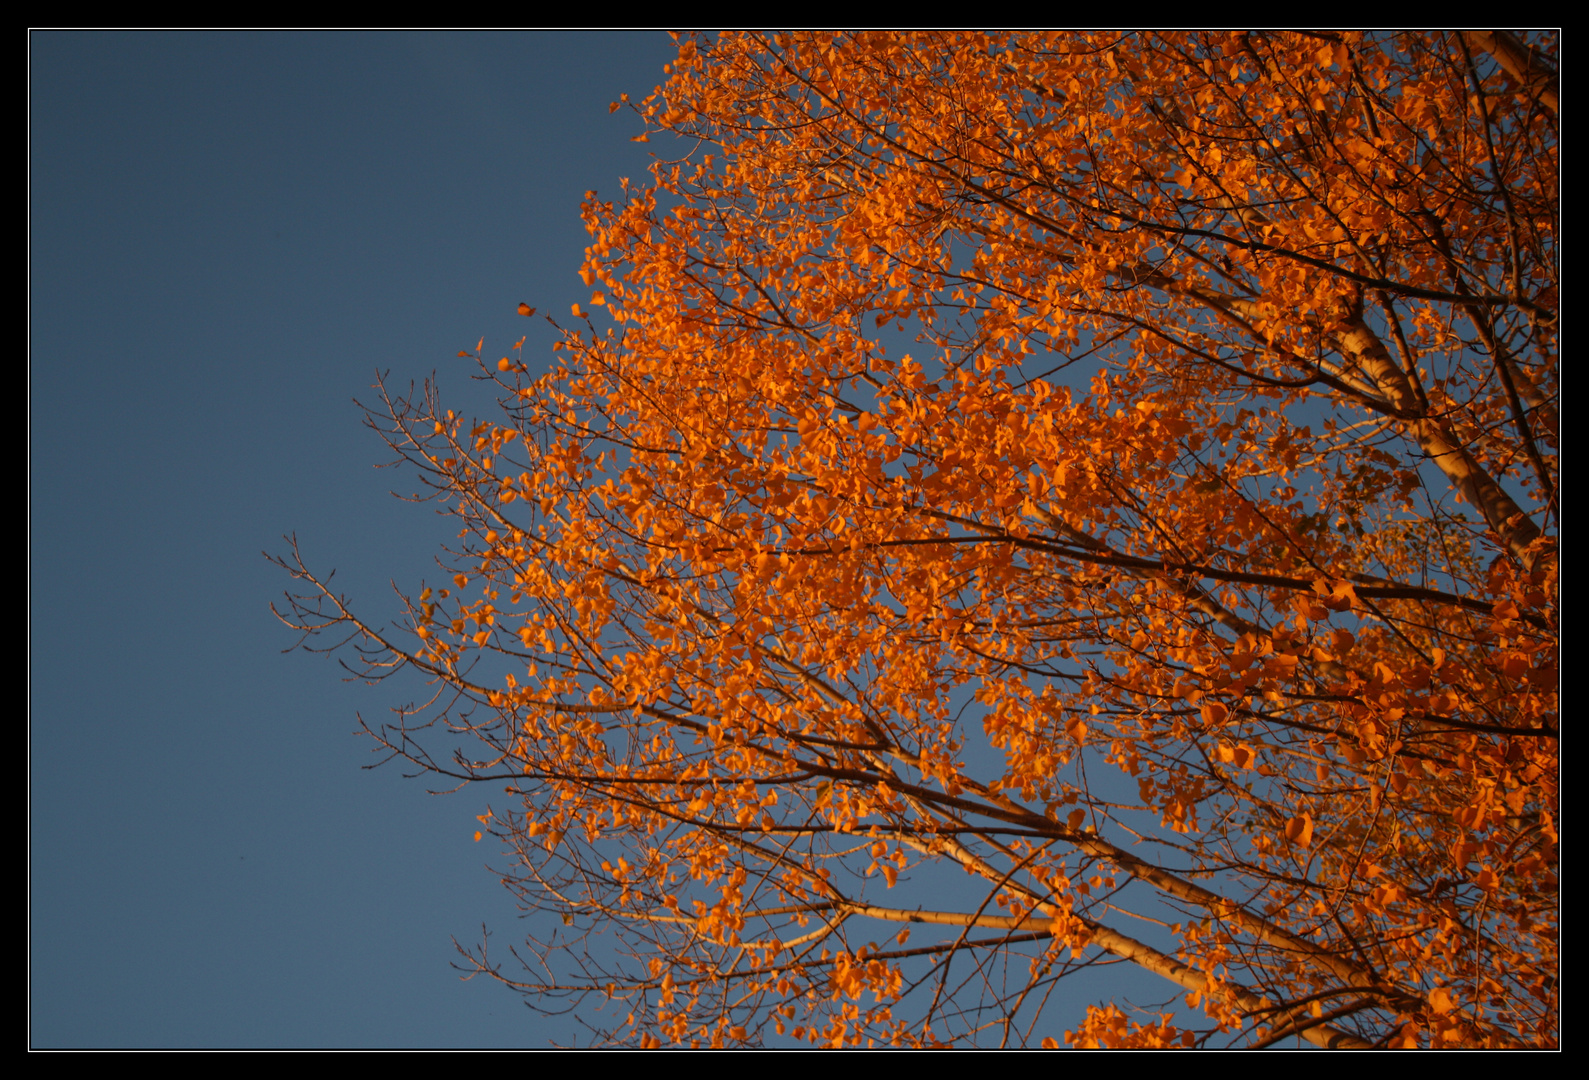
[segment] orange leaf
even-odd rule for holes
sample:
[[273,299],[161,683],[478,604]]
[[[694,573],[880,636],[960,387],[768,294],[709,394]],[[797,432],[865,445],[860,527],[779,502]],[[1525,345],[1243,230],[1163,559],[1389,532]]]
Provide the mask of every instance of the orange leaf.
[[1286,825],[1286,836],[1289,841],[1299,847],[1310,847],[1314,824],[1310,813],[1305,813],[1300,816],[1291,818]]

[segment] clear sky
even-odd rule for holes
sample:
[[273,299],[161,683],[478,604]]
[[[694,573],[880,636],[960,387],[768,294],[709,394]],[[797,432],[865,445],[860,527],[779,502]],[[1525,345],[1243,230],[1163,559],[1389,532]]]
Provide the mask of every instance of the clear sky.
[[389,581],[423,577],[446,527],[427,509],[392,500],[381,447],[357,410],[379,368],[403,385],[437,372],[449,401],[474,408],[461,348],[503,348],[534,327],[514,312],[519,301],[557,311],[582,298],[580,196],[589,188],[616,195],[619,176],[644,177],[651,147],[629,142],[638,122],[607,107],[622,91],[641,97],[661,81],[673,44],[666,34],[219,34],[35,32],[30,36],[29,611],[30,974],[32,1046],[542,1045],[575,1037],[571,1020],[539,1020],[499,985],[459,981],[451,939],[476,942],[483,922],[503,946],[522,935],[511,897],[483,867],[496,853],[471,841],[479,797],[432,797],[393,767],[374,771],[354,713],[379,721],[393,694],[340,680],[334,661],[283,651],[294,639],[268,609],[289,582],[262,557],[295,530],[309,562],[379,613],[389,609]]

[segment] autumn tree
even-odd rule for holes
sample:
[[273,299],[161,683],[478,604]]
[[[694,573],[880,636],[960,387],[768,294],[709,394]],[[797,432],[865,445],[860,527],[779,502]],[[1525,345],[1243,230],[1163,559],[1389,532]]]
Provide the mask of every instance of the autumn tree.
[[[498,414],[468,422],[425,391],[383,395],[371,421],[458,521],[448,575],[408,597],[395,628],[367,620],[297,559],[289,622],[362,649],[361,675],[419,672],[435,695],[370,734],[446,786],[471,786],[525,906],[563,916],[510,957],[474,950],[473,962],[543,1005],[574,1004],[606,1040],[645,1046],[747,1043],[1081,1045],[1547,1046],[1557,1039],[1557,113],[1554,35],[1466,34],[742,34],[683,39],[668,81],[635,109],[660,155],[650,180],[586,202],[588,300],[565,319],[551,366],[475,353],[501,394]],[[1124,960],[1166,980],[1162,1012],[1073,1005],[1092,964]]]

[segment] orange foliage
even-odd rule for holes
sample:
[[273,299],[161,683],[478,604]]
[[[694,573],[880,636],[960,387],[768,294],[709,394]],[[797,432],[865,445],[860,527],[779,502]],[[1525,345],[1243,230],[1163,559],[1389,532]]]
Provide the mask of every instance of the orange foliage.
[[[1484,34],[748,34],[683,40],[668,83],[636,108],[652,142],[678,151],[614,202],[587,199],[589,299],[544,377],[476,353],[503,393],[501,414],[469,425],[426,395],[385,400],[372,419],[459,519],[455,590],[423,591],[397,633],[361,621],[297,561],[296,625],[361,636],[373,667],[418,669],[441,688],[431,713],[405,713],[375,736],[424,770],[509,793],[485,822],[511,855],[510,887],[573,929],[534,944],[528,976],[473,960],[530,995],[597,995],[613,1042],[720,1046],[790,1037],[820,1045],[992,1043],[1106,1045],[1549,1046],[1557,1039],[1557,133],[1553,37]],[[1153,971],[1188,1008],[1135,1021],[1114,1005],[1083,1014],[1053,984],[1102,954]],[[464,740],[450,760],[421,746],[436,719]]]

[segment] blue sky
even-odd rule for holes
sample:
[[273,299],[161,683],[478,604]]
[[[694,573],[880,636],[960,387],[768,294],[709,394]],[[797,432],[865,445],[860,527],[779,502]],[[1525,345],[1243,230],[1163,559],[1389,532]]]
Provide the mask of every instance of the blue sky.
[[433,797],[394,767],[374,771],[355,713],[379,720],[392,695],[341,680],[336,663],[285,650],[294,640],[268,609],[289,582],[262,557],[295,531],[310,564],[380,611],[393,581],[417,581],[447,530],[428,509],[394,501],[381,447],[357,410],[379,369],[403,385],[436,372],[450,404],[474,407],[461,348],[503,348],[534,327],[514,312],[520,300],[551,311],[587,297],[576,275],[586,237],[577,213],[585,189],[616,193],[619,176],[644,177],[651,147],[630,143],[638,122],[608,103],[655,87],[674,48],[667,34],[36,34],[30,35],[29,710],[31,1044],[35,1046],[541,1045],[574,1037],[570,1020],[539,1020],[496,984],[458,981],[451,938],[474,942],[486,922],[500,943],[521,935],[511,897],[483,867],[494,853],[471,841],[479,799]]

